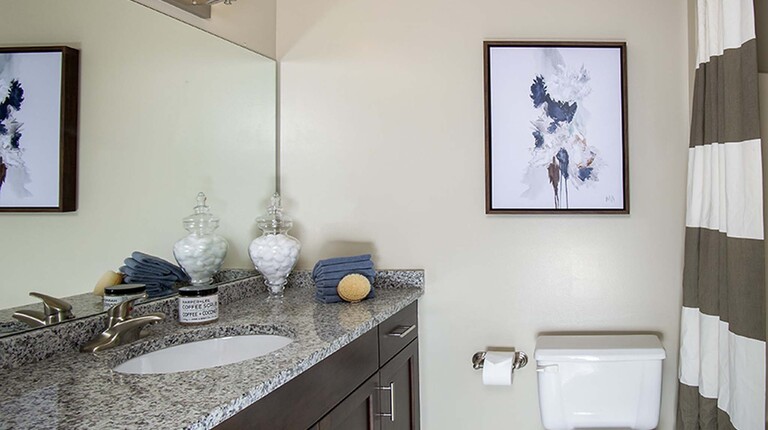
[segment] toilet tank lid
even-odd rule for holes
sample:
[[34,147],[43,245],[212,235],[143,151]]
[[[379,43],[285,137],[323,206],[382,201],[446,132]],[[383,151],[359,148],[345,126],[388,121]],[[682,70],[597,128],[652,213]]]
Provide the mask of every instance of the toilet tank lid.
[[536,360],[553,361],[620,361],[663,360],[666,355],[661,343],[657,336],[653,335],[544,335],[538,337],[534,356]]

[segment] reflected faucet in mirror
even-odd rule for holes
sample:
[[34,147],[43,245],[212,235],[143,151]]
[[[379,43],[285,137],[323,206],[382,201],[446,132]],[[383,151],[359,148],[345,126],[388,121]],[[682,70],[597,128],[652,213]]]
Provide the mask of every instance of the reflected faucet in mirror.
[[32,327],[40,327],[58,323],[67,320],[75,318],[75,316],[72,312],[72,305],[61,299],[35,292],[30,292],[29,295],[43,300],[43,312],[32,310],[21,310],[17,311],[13,314],[13,318]]
[[106,329],[80,348],[82,352],[96,352],[136,341],[142,337],[142,331],[144,327],[165,320],[165,314],[161,313],[153,313],[137,317],[131,317],[130,312],[136,300],[142,299],[146,299],[147,295],[144,295],[133,298],[112,306],[107,312],[108,318]]

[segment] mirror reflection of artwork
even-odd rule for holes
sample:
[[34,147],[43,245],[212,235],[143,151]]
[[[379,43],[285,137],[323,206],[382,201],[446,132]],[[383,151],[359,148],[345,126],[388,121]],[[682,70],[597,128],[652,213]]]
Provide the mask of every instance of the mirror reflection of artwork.
[[[104,272],[117,270],[133,251],[141,251],[173,262],[173,244],[186,233],[179,221],[188,212],[188,198],[203,190],[223,221],[218,231],[231,242],[223,268],[253,268],[245,250],[255,235],[254,215],[259,213],[275,189],[276,62],[131,0],[30,0],[2,2],[0,33],[1,46],[41,46],[65,42],[80,50],[79,118],[77,132],[78,211],[62,216],[45,213],[21,213],[0,207],[0,234],[3,254],[0,308],[43,310],[41,302],[28,296],[32,290],[63,299],[71,304],[78,319],[102,311],[101,298],[89,293]],[[32,122],[16,117],[23,123],[21,145],[33,184],[38,180],[30,160]],[[23,79],[24,98],[19,115],[30,109],[34,89]],[[244,269],[234,278],[229,270],[217,283],[254,275]],[[4,323],[13,323],[12,312],[0,311],[0,332],[4,332]]]
[[[75,209],[74,189],[76,133],[62,133],[62,130],[76,130],[76,111],[68,111],[66,107],[77,100],[72,88],[66,86],[73,78],[75,83],[77,78],[77,55],[75,50],[68,48],[0,48],[0,211],[67,211]],[[75,99],[66,101],[67,96]]]
[[[18,80],[13,78],[9,79],[0,72],[0,94],[5,94],[5,98],[0,103],[0,192],[10,169],[18,170],[25,177],[21,180],[11,181],[9,185],[14,193],[21,196],[29,196],[29,191],[24,187],[24,183],[28,181],[28,172],[22,157],[23,153],[20,146],[21,136],[21,128],[23,124],[16,120],[15,112],[19,111],[23,102],[23,86]],[[10,59],[6,60],[0,56],[0,70],[4,71],[10,63]]]
[[623,43],[595,44],[486,42],[487,213],[628,213],[628,200],[625,117],[626,107],[624,69],[625,47]]

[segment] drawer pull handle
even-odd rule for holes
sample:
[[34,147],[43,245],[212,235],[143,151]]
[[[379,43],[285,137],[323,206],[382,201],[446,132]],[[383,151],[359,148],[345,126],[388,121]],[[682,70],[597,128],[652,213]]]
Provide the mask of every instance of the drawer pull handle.
[[[390,418],[390,421],[393,422],[395,421],[395,391],[394,382],[390,382],[389,386],[381,386],[377,387],[378,390],[389,391],[390,395],[390,413],[377,413],[376,416],[381,417],[386,417]],[[415,326],[411,326],[412,329]]]
[[399,326],[389,333],[388,332],[387,336],[392,337],[403,338],[405,337],[416,328],[416,325],[413,325],[409,326]]

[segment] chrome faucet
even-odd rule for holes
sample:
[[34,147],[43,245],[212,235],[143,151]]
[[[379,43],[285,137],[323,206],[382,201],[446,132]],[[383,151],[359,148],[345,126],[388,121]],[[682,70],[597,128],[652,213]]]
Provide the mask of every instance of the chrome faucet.
[[40,327],[58,323],[67,320],[75,318],[75,315],[71,312],[72,306],[64,300],[46,295],[41,293],[34,292],[30,292],[29,295],[43,300],[43,312],[32,310],[20,310],[15,312],[12,317],[19,321],[25,323],[31,327]]
[[165,314],[161,313],[153,313],[137,317],[131,317],[130,312],[135,301],[142,298],[146,298],[146,294],[123,302],[113,306],[107,310],[108,321],[106,329],[91,340],[81,347],[81,352],[95,352],[130,343],[142,338],[142,329],[148,325],[156,323],[165,319]]

